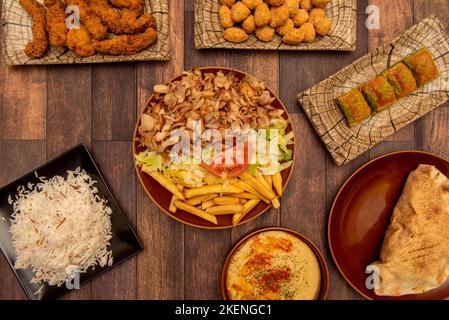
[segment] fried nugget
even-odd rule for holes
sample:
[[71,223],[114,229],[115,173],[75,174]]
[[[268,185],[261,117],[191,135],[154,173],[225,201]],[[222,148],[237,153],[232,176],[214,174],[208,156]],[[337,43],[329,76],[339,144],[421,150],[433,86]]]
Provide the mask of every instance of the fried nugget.
[[45,23],[45,8],[39,3],[35,0],[19,0],[20,5],[24,8],[31,17],[33,22],[32,30],[33,34],[33,40],[28,42],[24,50],[26,55],[32,58],[39,58],[45,55],[49,45]]
[[243,29],[236,27],[233,27],[226,29],[223,34],[224,39],[231,42],[236,43],[240,43],[245,41],[248,39],[248,35]]
[[293,17],[292,19],[294,23],[295,26],[298,27],[305,23],[309,20],[309,13],[304,9],[299,9]]
[[331,1],[329,0],[311,0],[313,5],[319,8],[323,8],[327,6],[326,5]]
[[234,24],[234,22],[231,15],[231,9],[228,7],[224,5],[222,5],[219,10],[219,15],[222,26],[223,26],[224,29],[232,27]]
[[269,25],[273,28],[277,28],[277,27],[281,26],[287,22],[289,18],[289,10],[287,6],[283,5],[284,6],[276,7],[272,7],[271,10],[271,17]]
[[263,0],[242,0],[242,3],[246,5],[250,10],[254,10],[257,6],[263,3]]
[[299,0],[285,0],[285,7],[286,5],[289,9],[290,18],[291,17],[293,17],[299,9]]
[[285,2],[285,0],[270,0],[269,2],[271,6],[277,7],[282,6]]
[[50,45],[57,47],[61,47],[65,46],[66,42],[66,38],[67,34],[65,6],[61,0],[44,0],[44,5],[47,9],[46,14],[46,25],[47,31],[49,35]]
[[254,32],[256,28],[254,16],[252,15],[248,16],[243,22],[241,26],[244,31],[248,34],[252,33]]
[[313,7],[311,0],[301,0],[299,1],[300,3],[300,7],[305,10],[310,11]]
[[157,41],[157,32],[154,28],[150,27],[143,33],[132,35],[122,35],[116,36],[110,39],[99,41],[92,41],[96,51],[103,54],[114,55],[129,55],[137,53],[149,47],[149,46]]
[[154,18],[149,14],[145,14],[139,17],[135,11],[128,9],[116,10],[109,4],[108,0],[90,0],[89,5],[95,14],[101,18],[101,19],[107,26],[110,31],[115,34],[135,34],[144,32],[149,26],[155,27]]
[[239,1],[231,7],[231,12],[232,20],[235,22],[241,22],[244,20],[249,16],[251,12],[250,12],[249,8],[240,1]]
[[327,35],[330,31],[332,27],[332,20],[326,17],[325,17],[318,20],[315,20],[314,24],[315,30],[318,35],[323,36]]
[[220,2],[221,4],[229,7],[229,8],[233,6],[235,4],[235,0],[221,0]]
[[92,43],[91,35],[87,29],[84,25],[80,25],[80,27],[71,29],[69,31],[67,34],[67,47],[78,55],[82,57],[86,57],[91,56],[95,54],[95,49]]
[[296,45],[302,42],[304,38],[304,34],[303,30],[295,28],[293,28],[283,36],[283,42],[289,45]]
[[262,41],[267,42],[272,41],[275,31],[275,29],[269,26],[264,26],[256,29],[255,34],[258,39]]
[[139,16],[143,13],[143,9],[144,5],[143,0],[109,0],[114,6],[134,11],[137,15],[138,16]]
[[259,27],[266,26],[270,21],[271,17],[271,13],[269,8],[267,4],[264,3],[256,7],[254,14],[255,22],[256,26]]
[[313,8],[309,13],[309,18],[308,22],[313,24],[317,21],[321,19],[326,17],[326,14],[324,10],[319,8]]
[[293,20],[289,19],[285,24],[277,28],[276,27],[276,32],[281,36],[283,36],[295,27],[294,26]]
[[313,24],[309,23],[304,23],[300,28],[304,34],[304,37],[303,41],[306,42],[310,43],[314,41],[316,36],[316,33]]
[[99,40],[104,39],[107,34],[107,27],[103,24],[101,20],[93,11],[87,4],[86,0],[66,0],[70,5],[77,6],[79,10],[80,19],[94,39]]

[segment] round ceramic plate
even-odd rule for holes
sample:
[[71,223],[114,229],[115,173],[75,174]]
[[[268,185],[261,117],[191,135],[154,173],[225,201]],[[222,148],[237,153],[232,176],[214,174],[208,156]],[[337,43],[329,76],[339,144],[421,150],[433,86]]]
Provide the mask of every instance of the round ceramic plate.
[[[180,222],[193,226],[206,229],[222,229],[232,227],[232,215],[225,215],[217,216],[218,222],[217,226],[196,216],[179,209],[174,213],[169,212],[169,206],[172,194],[168,191],[152,178],[148,175],[144,173],[135,165],[135,168],[141,184],[148,195],[159,208],[168,215]],[[261,202],[242,219],[238,225],[240,225],[256,218],[269,209],[272,205]],[[233,72],[238,79],[244,79],[248,74],[238,70],[220,67],[206,67],[198,69],[203,73],[217,73],[221,71],[225,74]],[[285,110],[283,117],[288,120],[290,124],[287,128],[287,132],[293,131],[290,117],[287,110],[283,104],[271,89],[267,88],[274,99],[271,105],[276,108]],[[293,165],[281,172],[284,190],[290,179],[295,160],[295,149],[294,144],[287,147],[292,151],[293,161]],[[133,153],[135,154],[144,150],[135,139],[139,137],[137,129],[140,125],[140,115],[135,128],[133,143]],[[153,94],[146,105],[144,112],[150,103],[155,98]],[[169,82],[178,81],[183,75],[179,75]]]
[[321,287],[318,296],[317,300],[325,300],[326,298],[329,287],[329,272],[324,258],[321,252],[317,246],[311,241],[306,237],[299,233],[293,230],[287,228],[277,227],[266,227],[268,228],[263,228],[250,233],[242,238],[231,250],[227,256],[224,264],[221,276],[220,286],[222,298],[225,300],[229,300],[229,298],[226,287],[226,276],[231,258],[244,243],[252,237],[258,234],[269,231],[282,231],[290,234],[298,238],[309,246],[315,255],[318,261],[320,267],[321,275]]
[[401,151],[382,156],[369,162],[355,172],[345,183],[337,195],[330,213],[328,229],[328,241],[335,262],[342,275],[357,292],[367,299],[411,300],[416,299],[444,299],[449,297],[449,281],[441,287],[424,294],[395,297],[385,297],[377,296],[374,291],[366,288],[365,283],[368,276],[365,272],[366,267],[373,262],[378,261],[383,241],[392,213],[401,194],[409,174],[417,168],[419,164],[427,164],[436,166],[444,175],[449,176],[449,161],[438,156],[426,152],[414,151]]

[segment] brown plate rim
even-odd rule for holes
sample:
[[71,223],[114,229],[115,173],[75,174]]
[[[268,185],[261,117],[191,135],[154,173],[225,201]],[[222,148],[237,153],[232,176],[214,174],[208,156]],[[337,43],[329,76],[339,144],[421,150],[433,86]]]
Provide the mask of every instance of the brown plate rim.
[[[247,219],[242,219],[237,225],[217,226],[201,226],[179,219],[164,208],[152,197],[142,180],[140,171],[134,159],[134,155],[136,152],[135,140],[142,115],[154,95],[154,91],[147,100],[143,109],[136,120],[135,126],[131,143],[132,143],[132,159],[135,170],[140,183],[147,195],[160,210],[173,219],[186,225],[206,230],[220,230],[234,228],[254,220],[262,215],[272,207],[272,203],[268,204],[266,208],[256,215]],[[238,69],[218,66],[209,66],[205,67],[197,67],[202,72],[209,70],[221,70],[238,73],[253,77],[264,83],[265,87],[278,101],[280,105],[284,110],[292,129],[294,140],[296,143],[296,135],[293,128],[293,123],[288,110],[282,101],[272,89],[265,84],[265,82],[254,76],[244,71]],[[296,146],[295,144],[293,149],[292,164],[288,176],[283,186],[283,191],[285,191],[290,181],[296,162]],[[168,81],[164,83],[167,84],[174,81],[182,75],[181,72],[178,76],[173,77]]]
[[449,164],[449,160],[443,157],[428,151],[414,150],[402,150],[398,151],[387,153],[369,161],[363,165],[348,177],[339,190],[336,195],[332,204],[329,215],[327,229],[328,246],[333,260],[339,272],[345,280],[359,295],[368,300],[379,300],[383,298],[379,297],[379,299],[373,299],[372,297],[368,296],[358,289],[346,275],[335,257],[331,239],[331,230],[332,220],[334,219],[335,205],[341,194],[351,180],[360,173],[363,169],[371,164],[380,160],[386,158],[399,154],[422,154],[431,156],[439,159]]
[[239,248],[249,239],[257,234],[269,231],[282,231],[290,234],[296,237],[306,243],[306,245],[310,247],[315,255],[320,265],[321,277],[320,293],[316,300],[326,300],[327,296],[329,290],[330,280],[329,270],[324,256],[318,246],[307,237],[295,230],[289,228],[281,227],[265,227],[257,229],[243,236],[231,249],[227,255],[222,269],[220,280],[220,287],[221,295],[223,300],[230,300],[227,295],[226,284],[226,274],[229,266],[230,260]]

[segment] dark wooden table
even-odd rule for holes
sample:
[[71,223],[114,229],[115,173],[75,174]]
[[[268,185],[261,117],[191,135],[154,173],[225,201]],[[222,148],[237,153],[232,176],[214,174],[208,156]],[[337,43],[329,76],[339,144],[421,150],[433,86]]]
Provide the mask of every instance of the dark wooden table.
[[[336,269],[327,246],[327,218],[330,206],[337,191],[348,176],[360,166],[378,155],[395,150],[410,149],[427,150],[449,158],[449,103],[441,107],[422,119],[404,129],[346,166],[340,168],[335,165],[295,100],[296,94],[329,76],[352,61],[393,38],[409,27],[431,14],[437,14],[449,25],[449,0],[358,0],[357,51],[349,53],[317,52],[273,52],[253,51],[195,50],[193,43],[193,0],[171,0],[171,61],[164,63],[158,62],[64,66],[0,68],[0,185],[4,185],[76,144],[83,142],[90,148],[113,191],[138,234],[145,248],[140,255],[85,285],[80,290],[67,295],[68,299],[220,299],[219,280],[222,264],[229,249],[245,233],[264,226],[279,225],[295,229],[311,238],[321,249],[327,258],[331,279],[329,299],[359,299],[358,295],[346,283]],[[298,160],[280,210],[272,210],[252,222],[231,230],[215,231],[202,230],[182,225],[160,212],[148,198],[137,181],[132,162],[131,139],[137,115],[150,95],[154,84],[164,82],[181,72],[195,66],[223,66],[237,68],[248,72],[263,80],[278,93],[291,112],[297,139]],[[0,255],[0,299],[25,299],[24,294],[2,255]],[[381,30],[367,30],[365,26],[367,4],[377,4],[381,10]]]

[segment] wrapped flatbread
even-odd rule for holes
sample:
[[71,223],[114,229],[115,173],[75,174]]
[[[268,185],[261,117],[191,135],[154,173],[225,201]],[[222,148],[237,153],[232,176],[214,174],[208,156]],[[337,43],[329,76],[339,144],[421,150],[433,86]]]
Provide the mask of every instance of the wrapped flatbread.
[[378,286],[374,288],[376,294],[380,296],[400,296],[410,294],[419,294],[427,292],[444,284],[449,276],[449,179],[432,165],[421,165],[410,174],[402,194],[395,208],[388,228],[384,240],[379,261],[370,265],[369,269],[378,272],[379,280]]

